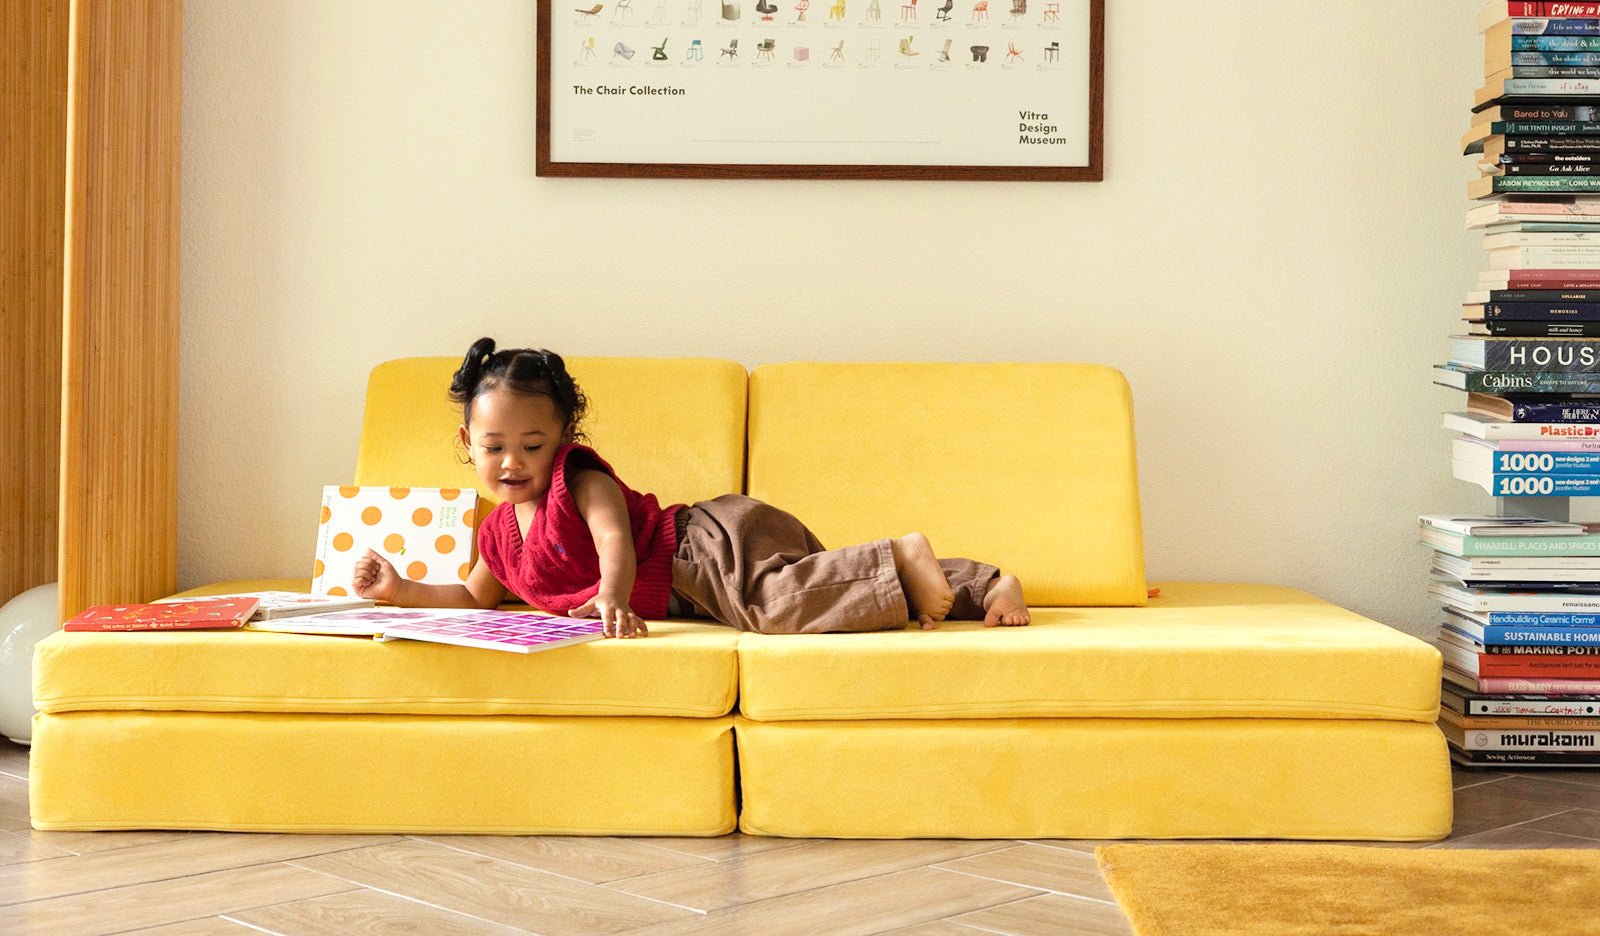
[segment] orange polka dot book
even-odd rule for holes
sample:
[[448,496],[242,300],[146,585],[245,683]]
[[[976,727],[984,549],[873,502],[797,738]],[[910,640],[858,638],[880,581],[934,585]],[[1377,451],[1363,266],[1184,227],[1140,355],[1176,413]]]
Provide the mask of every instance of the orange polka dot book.
[[313,595],[349,596],[355,563],[369,548],[385,558],[407,579],[428,584],[463,584],[472,566],[477,515],[477,491],[454,488],[424,488],[327,486],[323,493],[312,585]]

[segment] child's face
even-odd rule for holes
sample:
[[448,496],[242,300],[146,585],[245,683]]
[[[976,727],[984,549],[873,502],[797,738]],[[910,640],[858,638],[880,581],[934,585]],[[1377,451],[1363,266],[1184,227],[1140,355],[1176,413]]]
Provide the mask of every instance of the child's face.
[[553,400],[549,396],[520,394],[497,386],[472,401],[470,425],[460,427],[462,444],[468,449],[483,486],[497,499],[517,504],[540,503],[550,485],[555,451],[570,438],[567,426]]

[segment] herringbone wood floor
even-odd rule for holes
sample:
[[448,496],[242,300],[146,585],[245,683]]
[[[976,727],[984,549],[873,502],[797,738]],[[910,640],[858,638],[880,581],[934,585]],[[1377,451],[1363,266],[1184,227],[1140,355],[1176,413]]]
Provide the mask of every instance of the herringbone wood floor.
[[[427,836],[318,836],[165,832],[75,833],[30,831],[27,802],[27,750],[0,739],[0,934],[137,934],[144,936],[305,936],[402,933],[465,934],[807,934],[1128,934],[1130,930],[1095,867],[1092,841],[856,841],[769,839],[735,835],[714,839]],[[1445,842],[1397,847],[1600,847],[1600,771],[1457,771],[1455,833]]]

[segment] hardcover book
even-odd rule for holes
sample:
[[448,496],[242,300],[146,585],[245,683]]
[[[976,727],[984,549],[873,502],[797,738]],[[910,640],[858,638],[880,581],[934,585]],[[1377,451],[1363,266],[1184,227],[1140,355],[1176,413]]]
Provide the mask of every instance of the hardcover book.
[[[1444,413],[1441,418],[1442,427],[1488,442],[1503,440],[1600,440],[1600,426],[1587,422],[1552,422],[1546,423],[1501,421],[1481,413],[1465,412]],[[1455,453],[1455,457],[1472,458],[1483,457],[1480,450],[1472,448],[1462,448]],[[1570,461],[1572,465],[1591,463],[1583,459],[1559,459],[1555,462]],[[1496,470],[1506,471],[1517,470],[1503,464],[1502,460],[1495,465]],[[1593,465],[1600,466],[1600,461],[1594,461]],[[1529,471],[1549,470],[1534,468]]]
[[475,544],[477,492],[454,488],[422,488],[331,486],[324,488],[312,584],[313,595],[348,596],[355,563],[369,548],[388,560],[402,577],[427,584],[462,584],[471,570]]
[[1589,717],[1600,716],[1600,696],[1591,697],[1529,695],[1486,695],[1457,690],[1448,685],[1441,689],[1441,707],[1449,709],[1465,717],[1482,716]]
[[1509,338],[1457,335],[1451,337],[1451,363],[1478,370],[1491,371],[1585,374],[1600,374],[1600,339],[1568,338],[1543,339],[1527,338]]
[[63,623],[63,631],[143,631],[189,629],[232,629],[242,627],[256,610],[258,599],[239,597],[177,600],[155,603],[93,606]]
[[1433,366],[1433,383],[1466,391],[1492,394],[1515,393],[1583,394],[1600,393],[1600,374],[1487,370],[1452,363]]
[[[255,622],[265,621],[303,615],[373,606],[375,602],[369,599],[329,596],[317,596],[304,593],[281,591],[262,591],[226,595],[206,596],[213,598],[255,598],[260,603],[246,625],[247,629]],[[170,602],[179,599],[163,599]]]

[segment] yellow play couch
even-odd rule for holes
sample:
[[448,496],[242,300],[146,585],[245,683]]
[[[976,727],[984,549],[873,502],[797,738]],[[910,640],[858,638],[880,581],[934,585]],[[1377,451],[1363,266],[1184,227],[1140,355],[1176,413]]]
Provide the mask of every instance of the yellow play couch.
[[[694,621],[654,624],[648,641],[601,641],[527,656],[433,645],[259,633],[55,634],[36,650],[32,818],[37,829],[191,828],[245,830],[717,835],[737,827],[754,834],[853,837],[1240,837],[1426,840],[1449,833],[1452,786],[1444,742],[1436,727],[1440,658],[1428,644],[1287,587],[1168,582],[1146,600],[1129,389],[1118,371],[1094,365],[783,364],[755,369],[711,360],[575,359],[570,365],[593,401],[590,436],[627,482],[672,503],[741,490],[797,513],[830,545],[922,530],[943,554],[981,557],[1021,576],[1036,612],[1027,629],[947,624],[934,631],[768,637]],[[373,371],[354,482],[367,485],[465,486],[476,480],[451,446],[458,415],[443,398],[454,358],[391,361]],[[306,585],[300,582],[223,582],[196,593]]]

